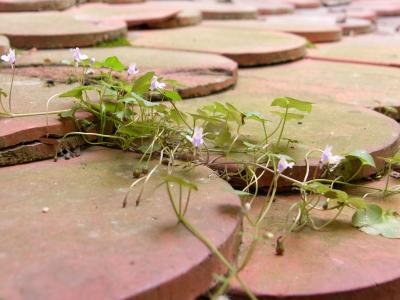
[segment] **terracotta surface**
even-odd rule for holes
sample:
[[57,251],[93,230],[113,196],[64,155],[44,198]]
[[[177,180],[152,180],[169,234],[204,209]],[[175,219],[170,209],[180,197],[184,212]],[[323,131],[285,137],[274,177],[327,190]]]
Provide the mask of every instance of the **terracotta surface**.
[[[301,142],[290,146],[287,153],[295,159],[297,165],[287,173],[298,179],[304,178],[306,170],[304,159],[307,150],[316,148],[324,149],[326,145],[333,145],[334,154],[343,155],[352,151],[362,149],[367,151],[375,158],[378,170],[385,166],[379,157],[391,155],[397,151],[400,131],[398,123],[387,117],[366,108],[334,102],[334,95],[326,98],[320,98],[317,93],[312,97],[305,97],[313,94],[309,92],[303,94],[298,88],[303,76],[302,73],[290,68],[281,70],[277,67],[260,68],[261,71],[272,69],[270,73],[266,72],[257,73],[256,69],[248,69],[240,71],[239,80],[235,90],[223,93],[215,97],[198,98],[179,103],[179,107],[184,110],[193,111],[207,104],[217,101],[231,103],[244,112],[255,111],[261,113],[270,120],[267,127],[268,132],[275,128],[279,119],[269,112],[275,108],[268,106],[275,97],[289,96],[314,102],[313,111],[300,122],[294,121],[288,122],[284,135],[285,137]],[[258,140],[263,139],[263,129],[258,123],[249,121],[247,125],[240,131],[242,135]],[[228,159],[219,159],[220,164],[214,166],[218,169],[223,169],[225,161],[233,162],[246,159],[246,155],[240,154],[231,154]],[[266,174],[259,183],[260,187],[267,186],[271,183],[271,174]],[[316,154],[311,156],[310,163],[312,170],[318,165],[319,156]],[[368,176],[377,171],[370,169],[365,169],[362,176]],[[285,77],[290,72],[295,79],[291,82],[285,81]],[[273,72],[277,78],[282,75],[282,81],[276,80],[269,80],[269,74],[274,77]],[[282,188],[292,185],[284,180],[280,184]],[[237,170],[237,166],[231,163],[228,168],[232,171]],[[243,185],[243,182],[234,180],[233,184]],[[307,72],[307,68],[303,65],[302,71]],[[288,90],[289,85],[292,89]]]
[[[14,80],[14,84],[12,96],[12,108],[14,113],[28,113],[45,112],[48,99],[54,95],[72,89],[73,85],[56,84],[54,87],[46,87],[44,82],[38,79],[16,76]],[[38,116],[14,118],[0,118],[0,149],[36,141],[47,134],[46,125],[46,115]],[[57,115],[49,115],[49,133],[56,136],[60,137],[67,133],[76,129],[74,122],[71,120],[61,122]],[[55,98],[49,105],[49,111],[56,111],[70,108],[74,103],[71,99],[61,98]],[[0,74],[0,84],[4,90],[8,93],[10,81],[10,74]],[[8,100],[3,98],[3,102],[7,108]],[[84,113],[80,117],[88,117],[88,114]]]
[[99,42],[111,40],[126,35],[126,25],[122,22],[94,22],[86,21],[65,13],[55,12],[43,12],[41,13],[4,13],[0,15],[0,34],[4,35],[8,37],[12,46],[19,48],[60,48],[92,46]]
[[285,32],[299,35],[314,43],[323,42],[331,42],[340,40],[342,36],[342,29],[336,24],[319,18],[315,19],[304,17],[297,17],[289,15],[291,16],[268,16],[265,20],[251,21],[216,21],[204,22],[203,25],[226,28],[241,28],[263,30]]
[[342,42],[333,44],[319,45],[315,48],[310,50],[307,56],[310,58],[331,61],[351,62],[375,65],[400,67],[400,54],[397,52],[400,45],[400,37],[395,35],[361,35],[363,36],[352,37],[344,39]]
[[343,19],[343,17],[349,18],[364,19],[368,20],[372,22],[377,22],[378,17],[375,11],[361,8],[356,8],[349,6],[343,6],[339,6],[327,7],[323,7],[312,9],[299,9],[295,11],[295,15],[304,16],[319,17],[323,18],[324,17],[335,17],[339,19]]
[[212,20],[219,19],[257,19],[257,8],[253,6],[248,5],[228,4],[213,4],[215,5],[209,4],[205,5],[201,4],[201,9],[204,19],[214,19]]
[[146,25],[150,28],[159,29],[172,28],[197,25],[201,23],[203,18],[202,19],[202,14],[200,10],[194,9],[185,9],[180,12],[179,12],[177,16],[173,18],[160,23],[154,23]]
[[[1,268],[0,273],[0,294],[6,299],[186,299],[192,299],[209,289],[213,282],[214,275],[226,271],[208,249],[182,226],[177,223],[164,186],[153,189],[161,180],[157,173],[149,183],[138,208],[134,206],[136,192],[131,193],[127,208],[121,208],[122,201],[132,181],[132,170],[136,160],[134,154],[102,148],[89,148],[79,157],[68,161],[62,160],[56,163],[48,161],[0,169],[3,186],[0,190],[1,218],[0,230],[2,238],[0,249]],[[183,174],[185,178],[196,182],[200,191],[193,192],[187,218],[221,250],[231,260],[238,247],[240,224],[239,200],[228,184],[214,177],[209,177],[210,171],[205,168],[199,168],[192,172]],[[47,213],[41,212],[45,206],[49,208]],[[173,187],[173,192],[176,196],[177,189]]]
[[[399,100],[400,96],[400,75],[398,69],[387,67],[380,67],[367,65],[320,61],[307,59],[289,64],[273,66],[266,68],[257,68],[240,71],[240,76],[239,83],[236,87],[236,91],[244,93],[246,90],[245,84],[251,86],[250,90],[268,93],[274,96],[288,95],[302,99],[308,99],[313,102],[324,101],[332,102],[332,101],[345,103],[365,107],[372,108],[379,111],[385,111],[385,108],[393,108],[400,109]],[[391,116],[396,119],[400,119],[400,114],[392,113]],[[376,88],[376,82],[379,82],[379,89]]]
[[0,11],[5,12],[33,11],[52,10],[62,10],[70,7],[76,4],[76,0],[0,0]]
[[293,4],[278,0],[267,1],[259,0],[236,0],[233,2],[240,4],[244,4],[253,6],[257,8],[259,14],[262,15],[274,15],[289,14],[294,12],[295,8]]
[[300,9],[303,8],[307,9],[308,8],[317,8],[321,6],[321,2],[318,0],[286,0],[284,1],[292,4],[296,6],[295,7]]
[[354,1],[352,5],[350,6],[351,8],[362,9],[372,10],[376,12],[378,16],[399,16],[400,14],[400,4],[397,0],[391,1],[381,1],[367,0],[364,0],[360,1]]
[[321,0],[322,4],[328,6],[337,6],[349,4],[353,1],[351,0]]
[[344,22],[345,23],[339,24],[342,28],[344,36],[345,35],[353,35],[364,34],[372,32],[375,29],[372,22],[368,20],[365,19],[349,18]]
[[1,53],[5,53],[8,51],[10,44],[9,46],[9,41],[7,37],[3,36],[0,36],[0,51]]
[[142,25],[155,24],[164,22],[169,20],[175,18],[182,9],[174,6],[164,6],[160,4],[152,2],[145,2],[147,3],[125,4],[113,5],[102,3],[89,3],[68,10],[68,12],[77,18],[85,20],[108,21],[113,21],[126,22],[128,27]]
[[[34,113],[46,111],[46,104],[49,98],[55,95],[72,89],[75,85],[71,85],[56,83],[54,86],[48,87],[45,81],[39,79],[22,76],[15,76],[12,94],[12,108],[14,113]],[[61,98],[55,98],[49,105],[49,110],[55,111],[56,110],[61,110],[70,108],[74,103],[71,99]],[[8,95],[11,79],[11,74],[4,74],[0,73],[0,86]],[[3,98],[3,102],[7,108],[8,98]],[[8,66],[1,70],[6,71],[10,71]]]
[[[45,116],[35,116],[15,118],[0,118],[0,149],[22,144],[36,141],[48,135],[58,137],[62,137],[66,134],[78,130],[73,119],[68,119],[60,120],[57,115],[50,115],[47,124]],[[77,114],[78,119],[85,119],[92,118],[90,114],[82,112]]]
[[150,3],[156,6],[158,10],[163,10],[167,8],[173,8],[181,10],[197,10],[201,11],[204,19],[256,19],[258,12],[256,7],[250,3],[240,3],[233,1],[230,3],[226,3],[215,1],[169,1],[150,1]]
[[49,159],[55,159],[56,155],[62,151],[67,149],[70,151],[79,151],[80,147],[86,144],[86,141],[82,138],[78,136],[68,136],[70,137],[55,139],[42,138],[37,142],[33,142],[9,148],[4,149],[0,149],[0,167],[8,166],[42,160]]
[[197,26],[185,28],[162,30],[134,31],[129,33],[129,38],[133,45],[143,47],[163,49],[172,49],[221,54],[235,60],[240,66],[250,66],[276,63],[299,59],[304,56],[306,48],[306,41],[300,37],[284,33],[270,32],[263,30],[254,30],[243,28],[222,28],[206,26]]
[[[236,82],[237,76],[237,64],[233,61],[227,58],[217,55],[202,53],[194,53],[178,51],[164,51],[153,49],[147,49],[127,47],[120,47],[118,48],[93,48],[81,49],[81,51],[91,57],[95,57],[98,60],[103,60],[111,55],[115,55],[127,66],[132,63],[137,63],[140,73],[138,76],[148,71],[153,71],[157,74],[171,80],[177,80],[184,86],[179,89],[180,94],[185,98],[208,95],[213,93],[218,92],[231,86]],[[61,67],[61,61],[66,59],[72,60],[71,51],[67,50],[52,50],[28,52],[19,56],[17,60],[17,73],[24,75],[39,76],[45,79],[51,78],[60,81],[66,81],[71,75],[75,74],[74,68],[68,67]],[[52,68],[49,66],[60,66],[56,68]]]
[[[285,252],[283,256],[275,256],[274,249],[269,242],[260,241],[251,261],[241,274],[241,277],[259,299],[324,300],[361,300],[368,299],[391,300],[397,299],[400,292],[400,268],[398,240],[368,235],[351,227],[351,218],[353,211],[349,209],[344,211],[343,215],[335,222],[319,232],[308,228],[296,233],[292,233],[285,242]],[[280,234],[289,208],[295,201],[299,201],[299,197],[295,195],[279,195],[273,205],[267,220],[261,227],[261,232],[268,231],[274,232],[276,237]],[[383,201],[379,195],[368,199],[386,208],[400,209],[399,196],[395,195]],[[235,281],[231,287],[232,299],[248,299]],[[329,218],[332,214],[325,212],[314,214],[317,224],[321,224]],[[262,197],[258,197],[250,214],[254,217],[256,212],[261,206]],[[245,222],[245,236],[250,236],[253,229]],[[384,180],[366,185],[378,186],[383,189]],[[397,180],[393,180],[392,185],[398,184]]]

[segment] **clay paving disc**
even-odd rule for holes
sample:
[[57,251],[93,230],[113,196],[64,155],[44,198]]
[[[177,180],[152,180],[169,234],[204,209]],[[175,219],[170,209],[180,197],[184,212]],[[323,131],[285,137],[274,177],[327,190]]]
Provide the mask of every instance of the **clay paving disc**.
[[400,37],[392,35],[388,36],[378,35],[363,35],[344,39],[339,43],[320,45],[313,49],[310,49],[308,57],[316,59],[337,61],[370,64],[374,65],[391,66],[400,67],[400,54],[398,50],[400,46]]
[[368,33],[374,30],[373,25],[371,21],[365,19],[351,18],[347,18],[345,22],[343,23],[337,24],[342,27],[343,33],[345,35],[352,35],[363,34]]
[[204,24],[217,27],[222,27],[256,29],[261,29],[273,31],[277,31],[291,33],[302,36],[312,42],[330,42],[340,40],[342,36],[342,31],[340,27],[332,22],[321,21],[321,19],[315,20],[306,17],[282,16],[276,16],[272,17],[268,17],[264,20],[254,21],[219,21],[207,22]]
[[306,49],[306,42],[303,38],[284,33],[270,32],[263,30],[255,30],[243,28],[222,28],[206,26],[197,26],[184,28],[164,30],[134,31],[129,33],[129,38],[134,45],[151,48],[184,50],[189,51],[204,52],[221,54],[235,60],[240,66],[250,66],[276,63],[299,59],[304,56]]
[[257,16],[257,9],[253,6],[248,5],[230,4],[217,4],[199,3],[199,7],[201,7],[202,14],[204,19],[255,19]]
[[161,23],[169,20],[175,18],[182,9],[174,6],[164,6],[156,2],[145,2],[147,3],[127,4],[121,4],[115,5],[99,3],[95,3],[85,4],[67,11],[80,19],[94,20],[123,21],[127,23],[128,27],[132,26]]
[[158,29],[167,28],[171,28],[187,26],[191,26],[199,24],[202,22],[202,14],[200,10],[196,9],[185,8],[176,15],[176,17],[160,23],[156,23],[148,24],[146,25],[150,28],[160,28]]
[[[127,66],[135,62],[142,74],[148,71],[154,71],[157,75],[162,76],[168,79],[176,80],[184,86],[179,89],[180,94],[186,98],[190,97],[203,96],[218,92],[231,86],[236,82],[237,72],[237,64],[233,61],[222,56],[204,53],[194,53],[188,52],[138,48],[128,47],[121,47],[117,48],[93,48],[81,49],[81,52],[99,60],[103,60],[111,55],[115,55]],[[75,69],[71,67],[67,68],[63,67],[53,68],[49,67],[56,65],[60,66],[61,61],[67,59],[72,60],[71,53],[69,50],[43,50],[45,51],[29,52],[17,57],[17,67],[28,67],[26,68],[17,68],[17,72],[23,75],[41,76],[47,79],[52,78],[60,81],[64,81],[69,78],[71,74],[75,74]]]
[[[113,4],[120,4],[135,3],[139,3],[147,1],[145,0],[105,0],[101,1],[96,1],[99,2],[103,2]],[[90,2],[89,0],[88,2]],[[94,2],[96,2],[95,0]]]
[[[270,120],[267,127],[267,132],[271,132],[279,120],[270,111],[277,110],[269,105],[274,98],[285,96],[297,97],[303,100],[313,100],[313,111],[300,122],[294,121],[288,122],[283,137],[299,141],[298,145],[294,143],[288,150],[288,155],[292,156],[296,162],[295,167],[288,171],[288,175],[303,180],[306,171],[304,158],[309,149],[324,149],[326,145],[332,145],[335,153],[341,156],[355,150],[365,150],[375,158],[377,169],[381,170],[384,166],[383,161],[377,157],[389,156],[397,151],[400,134],[400,127],[397,122],[377,112],[365,108],[332,101],[325,101],[316,97],[311,99],[305,99],[300,95],[290,91],[287,87],[292,86],[296,92],[296,82],[287,83],[283,78],[282,83],[275,81],[269,82],[258,78],[253,82],[249,80],[241,80],[247,77],[241,73],[236,89],[215,96],[188,100],[179,103],[179,107],[184,111],[193,111],[215,101],[230,103],[243,112],[259,112]],[[260,142],[264,136],[262,127],[259,123],[248,121],[247,125],[241,129],[240,134]],[[220,164],[214,167],[223,169],[223,162],[250,159],[244,154],[231,154],[229,158],[219,160]],[[271,179],[268,172],[259,182],[259,186],[269,186]],[[318,165],[319,155],[311,157],[310,164],[312,169]],[[363,175],[368,176],[375,172],[375,170],[365,170]],[[282,180],[281,187],[291,186],[291,183]],[[230,164],[231,171],[237,170],[235,165]],[[296,76],[300,80],[301,72]],[[296,75],[295,70],[291,70],[292,74]],[[266,74],[261,78],[267,78]],[[276,89],[275,85],[281,87]],[[279,69],[274,71],[279,73]]]
[[293,16],[267,17],[265,20],[267,28],[288,32],[304,36],[313,42],[327,42],[340,40],[341,35],[338,31],[341,29],[344,35],[368,33],[372,31],[372,24],[369,20],[365,20],[347,17],[344,22],[337,22],[341,17],[329,14],[324,15],[312,16],[309,15],[305,16]]
[[354,3],[349,8],[364,9],[371,10],[375,11],[378,16],[399,16],[400,14],[400,3],[397,1],[374,1],[365,0],[361,1],[354,1]]
[[69,14],[57,12],[43,12],[41,13],[5,13],[0,15],[0,34],[7,36],[10,40],[11,46],[19,48],[56,48],[81,46],[92,46],[99,42],[110,40],[126,35],[126,25],[121,22],[92,22],[81,20]]
[[[220,274],[225,271],[218,260],[210,255],[210,251],[181,225],[178,225],[167,195],[165,186],[155,188],[161,181],[160,175],[156,174],[146,187],[142,201],[138,207],[134,205],[138,189],[132,192],[126,209],[120,208],[124,197],[132,181],[132,169],[137,160],[133,154],[102,148],[92,148],[83,152],[80,158],[56,163],[47,161],[21,166],[1,168],[2,186],[0,193],[1,219],[0,229],[2,240],[0,247],[0,258],[2,267],[0,271],[0,294],[7,299],[191,299],[208,290],[213,283],[213,274]],[[198,184],[199,190],[193,193],[186,218],[206,236],[231,260],[237,250],[241,220],[239,216],[239,200],[227,183],[211,175],[211,170],[199,167],[191,173],[185,172],[180,175]],[[48,213],[42,213],[43,206],[49,208]],[[175,185],[173,192],[176,196],[179,191]]]
[[9,42],[8,38],[4,36],[0,36],[0,51],[3,55],[4,54],[8,51],[9,47]]
[[152,1],[151,4],[156,5],[158,10],[163,10],[167,8],[174,8],[180,10],[200,10],[204,19],[257,19],[257,10],[255,6],[250,3],[218,3],[215,1]]
[[276,15],[293,13],[295,9],[295,7],[293,4],[282,1],[276,0],[271,1],[255,0],[235,0],[234,3],[250,5],[256,7],[258,11],[259,14],[264,15]]
[[5,11],[9,12],[14,11],[14,12],[21,11],[30,11],[53,10],[62,10],[75,5],[76,1],[74,0],[0,0],[0,11],[5,12]]
[[[271,243],[260,241],[249,264],[240,274],[242,279],[260,300],[265,299],[282,299],[305,300],[311,299],[332,300],[396,299],[400,292],[400,268],[398,240],[369,235],[351,227],[351,217],[354,211],[345,209],[342,216],[321,231],[317,231],[307,228],[299,232],[290,234],[285,243],[285,252],[283,256],[275,256]],[[281,233],[289,207],[300,198],[296,195],[282,195],[277,197],[266,220],[262,225],[260,232],[268,231],[276,233],[276,238]],[[395,195],[385,199],[378,195],[369,197],[370,201],[385,208],[399,210],[400,206],[399,196]],[[237,283],[233,282],[231,287],[232,299],[247,299]],[[320,225],[334,215],[326,212],[314,214],[315,221]],[[251,215],[255,218],[264,198],[260,197],[254,204]],[[366,184],[370,186],[384,188],[385,180],[378,182]],[[250,236],[252,229],[245,221],[245,236]],[[395,185],[399,182],[393,180],[391,185]],[[248,245],[248,239],[244,242]]]
[[[289,64],[273,66],[266,68],[261,68],[241,70],[239,84],[235,87],[236,92],[244,93],[246,89],[257,90],[261,93],[266,93],[278,97],[284,94],[301,99],[308,99],[313,102],[324,101],[336,101],[374,109],[380,111],[388,113],[387,108],[395,108],[400,111],[400,74],[396,68],[322,61],[305,59],[300,61]],[[400,113],[395,113],[390,115],[396,119],[400,119]],[[376,88],[376,82],[379,82],[379,89]],[[251,89],[245,86],[251,86]]]
[[[13,118],[0,118],[0,149],[8,148],[14,146],[31,142],[37,141],[41,138],[46,136],[47,132],[51,135],[61,137],[68,132],[76,130],[73,120],[60,121],[57,115],[49,115],[49,126],[47,131],[46,126],[46,116],[36,116]],[[26,113],[45,112],[47,100],[52,96],[56,94],[73,88],[73,86],[57,85],[54,87],[46,87],[44,82],[34,78],[16,76],[14,80],[14,84],[12,96],[12,107],[14,113]],[[55,99],[49,106],[49,111],[56,111],[70,108],[73,104],[71,99]],[[6,74],[0,74],[0,81],[1,85],[7,93],[9,92],[10,75]],[[6,98],[3,102],[6,106],[8,102]],[[81,116],[87,116],[86,113]]]
[[319,0],[286,0],[284,1],[294,5],[295,5],[296,8],[301,9],[313,8],[317,8],[321,6],[321,4]]

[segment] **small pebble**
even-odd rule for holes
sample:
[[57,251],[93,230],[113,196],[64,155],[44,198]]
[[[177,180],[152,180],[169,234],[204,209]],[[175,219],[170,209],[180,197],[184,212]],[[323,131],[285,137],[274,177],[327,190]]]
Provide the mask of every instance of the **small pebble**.
[[49,207],[43,207],[42,212],[42,213],[46,213],[49,212]]

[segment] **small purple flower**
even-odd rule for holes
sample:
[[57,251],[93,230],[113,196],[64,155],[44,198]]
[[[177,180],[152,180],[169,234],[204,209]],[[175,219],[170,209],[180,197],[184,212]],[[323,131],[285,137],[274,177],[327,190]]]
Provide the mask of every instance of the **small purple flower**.
[[199,148],[204,142],[203,137],[203,128],[199,127],[195,127],[194,130],[193,136],[192,137],[188,136],[186,136],[188,140],[192,143],[195,148]]
[[165,88],[166,86],[166,84],[158,81],[158,77],[157,76],[153,76],[152,80],[151,81],[150,90],[152,91],[157,90],[161,90]]
[[284,156],[281,156],[280,160],[279,160],[277,168],[279,173],[285,172],[284,171],[288,168],[292,168],[294,166],[294,162],[291,162],[289,163]]
[[15,63],[16,58],[15,54],[15,50],[11,48],[10,48],[7,54],[6,55],[2,55],[1,58],[2,61],[10,63],[10,65],[14,65]]
[[76,48],[71,49],[72,55],[75,63],[78,64],[81,60],[85,60],[88,59],[88,56],[84,54],[82,54],[81,55],[80,50],[77,46]]
[[321,163],[324,164],[330,164],[337,165],[343,158],[342,156],[334,155],[332,153],[332,148],[334,148],[330,145],[327,145],[323,151],[321,158]]
[[129,77],[133,75],[135,75],[139,73],[139,69],[137,68],[136,64],[130,64],[127,71]]
[[91,57],[89,61],[90,66],[93,66],[96,61],[97,60],[93,57]]

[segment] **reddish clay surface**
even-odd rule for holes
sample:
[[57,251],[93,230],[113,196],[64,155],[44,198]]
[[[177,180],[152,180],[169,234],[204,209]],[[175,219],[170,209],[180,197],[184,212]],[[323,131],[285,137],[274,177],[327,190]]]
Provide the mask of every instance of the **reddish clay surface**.
[[125,23],[120,21],[98,22],[83,20],[69,14],[58,12],[49,12],[33,13],[25,12],[23,13],[4,13],[0,15],[0,34],[8,37],[12,46],[25,49],[30,48],[61,48],[76,47],[93,46],[100,42],[111,40],[125,36],[127,31]]
[[[391,300],[397,299],[400,292],[400,268],[398,240],[368,235],[351,227],[351,218],[353,211],[349,209],[344,211],[343,215],[336,221],[321,231],[316,231],[306,228],[300,232],[290,234],[285,243],[285,252],[283,256],[275,256],[271,243],[260,241],[252,259],[248,265],[240,275],[242,279],[256,295],[258,299],[323,300],[363,300],[368,299]],[[300,198],[296,195],[280,195],[273,205],[266,222],[262,224],[260,232],[268,231],[275,233],[275,238],[281,234],[287,211],[292,204]],[[400,209],[399,195],[395,195],[383,201],[381,197],[372,197],[372,201],[386,208]],[[234,282],[231,289],[232,299],[248,299],[238,284]],[[332,214],[324,212],[315,214],[314,218],[318,224],[324,224]],[[261,207],[263,198],[259,196],[250,214],[255,218],[257,210]],[[385,180],[366,184],[384,188]],[[252,229],[246,221],[244,231],[246,236],[250,236]],[[392,180],[392,184],[397,185],[398,181]],[[249,244],[248,237],[244,244]]]
[[[6,299],[131,299],[139,300],[168,299],[192,299],[208,290],[213,283],[215,275],[226,271],[205,246],[177,222],[167,196],[165,187],[154,188],[161,180],[160,175],[156,174],[146,187],[140,206],[134,206],[137,190],[131,193],[127,208],[121,208],[122,201],[132,181],[132,170],[136,161],[134,154],[102,148],[90,148],[79,157],[68,161],[62,160],[56,163],[48,161],[0,169],[2,179],[0,193],[1,216],[0,231],[3,240],[0,246],[0,295]],[[193,193],[186,218],[229,258],[233,259],[238,247],[239,230],[241,222],[239,200],[227,183],[210,175],[210,169],[198,168],[192,172],[180,174],[197,183],[199,190]],[[177,187],[172,187],[174,196],[178,192]],[[45,206],[49,208],[47,213],[41,212]]]
[[8,51],[9,47],[9,42],[8,38],[4,36],[0,36],[0,53],[6,53]]
[[0,12],[9,12],[30,11],[54,10],[62,10],[75,5],[76,1],[74,0],[0,0]]
[[284,1],[289,3],[295,5],[295,7],[300,9],[301,8],[317,8],[321,6],[321,2],[318,0],[284,0]]
[[[379,157],[391,156],[398,151],[400,128],[396,121],[364,107],[362,100],[354,103],[354,98],[358,99],[356,95],[363,95],[360,99],[367,99],[371,106],[375,105],[375,100],[379,95],[370,83],[383,78],[385,73],[389,72],[387,85],[384,90],[397,104],[398,92],[398,80],[390,77],[397,76],[397,70],[382,70],[382,74],[375,74],[380,70],[370,70],[368,66],[355,66],[344,64],[325,63],[303,60],[295,63],[258,68],[251,68],[240,70],[239,80],[234,90],[220,94],[218,98],[212,97],[200,98],[181,102],[178,106],[182,109],[188,111],[194,111],[198,108],[216,101],[231,103],[243,112],[256,111],[264,115],[271,121],[266,130],[272,130],[278,121],[270,112],[273,108],[269,106],[273,99],[285,95],[313,102],[313,111],[300,122],[288,122],[284,136],[301,142],[298,144],[292,144],[287,153],[294,158],[296,162],[294,168],[287,171],[288,175],[300,180],[304,178],[306,170],[304,157],[308,149],[324,149],[327,144],[333,145],[335,153],[342,155],[358,149],[364,149],[375,158],[378,170],[382,170],[384,166],[383,161]],[[262,128],[251,122],[247,122],[246,126],[241,130],[241,134],[249,136],[260,142],[263,135]],[[238,167],[234,162],[250,159],[244,154],[230,154],[228,168],[234,174]],[[267,172],[259,182],[259,186],[269,186],[272,176]],[[309,162],[312,169],[318,166],[319,154],[315,154]],[[227,159],[220,159],[215,168],[222,170]],[[367,177],[377,171],[373,169],[365,169],[362,175]],[[291,183],[281,180],[281,187],[290,187]],[[357,105],[341,105],[338,101],[350,103]],[[234,179],[233,184],[244,184]],[[355,86],[359,86],[355,91],[351,90]],[[349,92],[340,94],[344,90]],[[339,82],[338,77],[344,80]]]
[[306,48],[306,41],[302,38],[291,34],[261,30],[257,30],[245,28],[226,28],[207,26],[195,26],[183,28],[164,30],[132,31],[129,34],[129,39],[135,46],[159,49],[179,50],[220,54],[230,58],[235,61],[241,66],[251,66],[280,63],[294,60],[302,58],[305,54]]
[[182,9],[170,6],[166,6],[153,2],[146,3],[126,4],[113,5],[101,3],[88,3],[68,10],[68,12],[80,19],[96,21],[111,21],[126,22],[127,26],[129,27],[133,26],[155,24],[165,22],[173,18],[175,18]]
[[[120,47],[116,48],[93,48],[81,49],[81,51],[91,57],[101,60],[112,55],[117,55],[120,60],[127,66],[136,61],[140,70],[139,76],[148,71],[153,71],[158,75],[170,80],[176,80],[183,86],[178,88],[179,93],[185,98],[204,96],[226,89],[236,83],[238,66],[235,62],[227,58],[217,55],[201,53],[191,53],[179,51],[171,51],[151,49],[145,49],[129,47]],[[77,73],[75,69],[61,64],[61,60],[70,59],[71,55],[70,50],[49,50],[47,51],[36,51],[28,52],[19,56],[17,60],[17,74],[26,76],[39,77],[43,79],[52,79],[60,82],[64,82]],[[126,77],[126,72],[114,74],[117,76]],[[10,72],[10,68],[4,68],[2,72]]]
[[392,0],[387,1],[361,0],[357,0],[359,1],[354,1],[350,8],[359,9],[364,9],[371,10],[375,11],[378,16],[399,16],[400,14],[400,3],[397,1],[390,1]]
[[[38,141],[39,139],[48,135],[59,137],[63,137],[66,133],[78,130],[73,119],[66,119],[60,120],[58,116],[50,115],[48,119],[48,127],[47,125],[45,116],[36,116],[13,118],[0,118],[0,149],[9,147],[24,143]],[[85,112],[77,114],[78,119],[91,118],[91,115]]]
[[237,3],[249,5],[256,7],[260,15],[277,15],[293,13],[295,9],[295,7],[293,4],[278,0],[267,1],[251,0],[236,0],[235,3]]
[[321,60],[342,62],[355,63],[374,65],[383,66],[400,67],[400,56],[397,50],[400,44],[400,38],[395,35],[383,35],[373,34],[346,38],[339,43],[319,45],[315,48],[308,51],[307,57],[309,58]]
[[203,22],[204,26],[209,26],[227,28],[244,28],[248,29],[284,32],[299,35],[314,43],[339,41],[342,37],[342,31],[341,27],[334,23],[321,18],[314,19],[314,18],[303,17],[289,15],[287,16],[269,16],[264,19],[266,20],[246,21],[211,21]]

